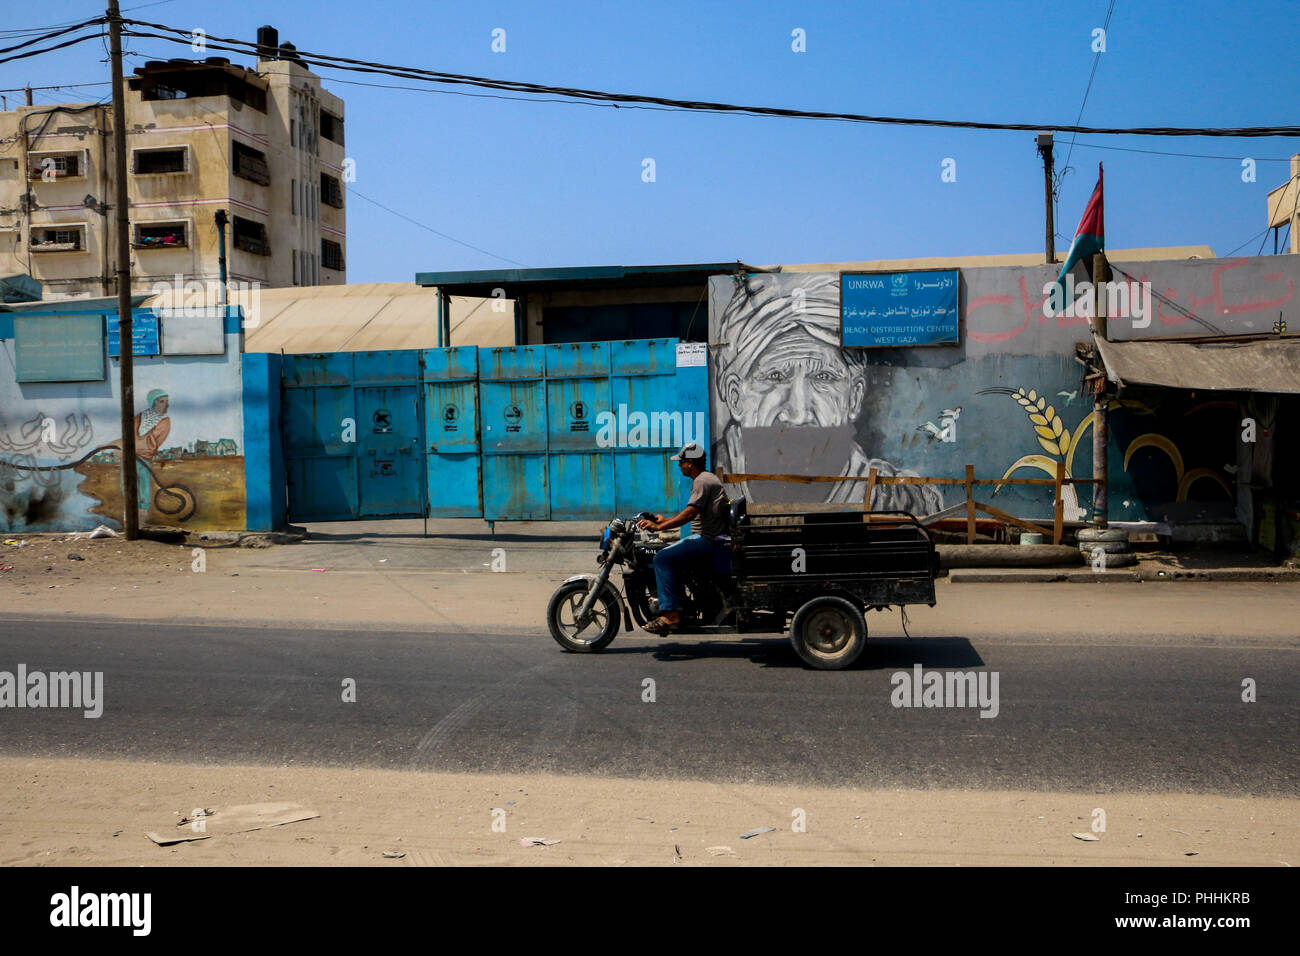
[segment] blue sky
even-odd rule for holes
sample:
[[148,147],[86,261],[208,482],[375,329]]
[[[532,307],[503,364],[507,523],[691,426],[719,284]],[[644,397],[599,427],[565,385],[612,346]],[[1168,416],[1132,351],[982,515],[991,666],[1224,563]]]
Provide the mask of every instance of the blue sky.
[[[348,281],[410,281],[418,271],[743,260],[755,264],[1040,252],[1043,245],[1043,179],[1032,133],[941,130],[525,102],[359,86],[341,80],[412,85],[409,81],[321,70],[328,87],[347,102],[347,153],[356,160],[357,192],[483,252],[449,241],[352,196],[348,199]],[[981,3],[895,2],[576,2],[220,3],[174,0],[145,6],[124,0],[127,16],[253,40],[258,26],[269,22],[301,49],[466,74],[681,98],[886,115],[1070,125],[1077,118],[1093,63],[1092,31],[1105,21],[1109,0]],[[1238,5],[1118,0],[1081,123],[1099,126],[1239,126],[1296,124],[1296,5],[1282,0]],[[1264,237],[1266,193],[1290,174],[1284,159],[1300,149],[1296,140],[1080,136],[1059,196],[1057,250],[1066,249],[1103,161],[1106,165],[1107,242],[1111,248],[1207,244],[1218,254],[1256,254]],[[0,67],[0,88],[106,80],[105,49],[89,44]],[[97,15],[103,6],[78,0],[59,7],[26,7],[3,26],[11,30]],[[190,55],[184,46],[129,38],[127,71],[148,59]],[[107,86],[72,93],[38,92],[37,104],[107,96]],[[1095,145],[1225,156],[1201,159],[1097,149]],[[1242,182],[1243,157],[1258,160],[1256,182]],[[1057,134],[1057,169],[1065,162],[1070,136]],[[805,30],[807,52],[793,53],[791,31]],[[490,49],[495,28],[505,29],[506,52]],[[956,182],[941,181],[942,163],[956,162]],[[645,158],[655,160],[656,181],[642,182]]]

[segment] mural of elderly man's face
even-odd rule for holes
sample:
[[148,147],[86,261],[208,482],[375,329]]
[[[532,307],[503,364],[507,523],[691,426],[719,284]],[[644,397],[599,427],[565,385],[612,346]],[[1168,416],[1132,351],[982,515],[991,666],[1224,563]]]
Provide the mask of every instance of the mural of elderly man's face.
[[159,414],[165,414],[169,407],[169,399],[166,395],[158,397],[153,403],[152,409]]
[[831,427],[852,424],[861,413],[867,385],[861,369],[846,362],[840,349],[796,329],[779,336],[755,362],[745,377],[731,373],[725,386],[727,398],[734,419],[744,428],[780,425]]

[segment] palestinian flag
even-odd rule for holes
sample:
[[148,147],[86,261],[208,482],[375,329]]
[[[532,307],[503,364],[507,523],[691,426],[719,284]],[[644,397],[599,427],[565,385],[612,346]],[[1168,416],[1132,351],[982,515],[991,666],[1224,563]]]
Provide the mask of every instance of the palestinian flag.
[[1065,261],[1058,275],[1057,284],[1063,283],[1067,274],[1082,260],[1086,267],[1090,266],[1092,256],[1104,250],[1103,169],[1099,162],[1098,180],[1075,234],[1072,245]]

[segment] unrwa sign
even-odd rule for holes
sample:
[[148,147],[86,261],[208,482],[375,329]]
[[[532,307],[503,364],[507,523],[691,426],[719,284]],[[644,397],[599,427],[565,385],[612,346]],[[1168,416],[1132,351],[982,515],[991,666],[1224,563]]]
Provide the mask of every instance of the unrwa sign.
[[956,344],[958,340],[959,283],[957,270],[881,274],[841,273],[841,346],[846,347],[896,347]]

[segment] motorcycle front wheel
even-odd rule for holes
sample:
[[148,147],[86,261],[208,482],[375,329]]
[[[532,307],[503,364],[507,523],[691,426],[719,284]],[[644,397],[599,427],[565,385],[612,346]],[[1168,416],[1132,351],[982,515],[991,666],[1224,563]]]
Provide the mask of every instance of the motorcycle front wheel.
[[608,589],[602,589],[592,609],[591,618],[583,628],[576,624],[577,614],[587,596],[591,582],[582,580],[565,583],[554,593],[548,605],[547,616],[550,632],[555,641],[568,650],[579,653],[595,653],[606,647],[617,636],[620,620],[618,603]]

